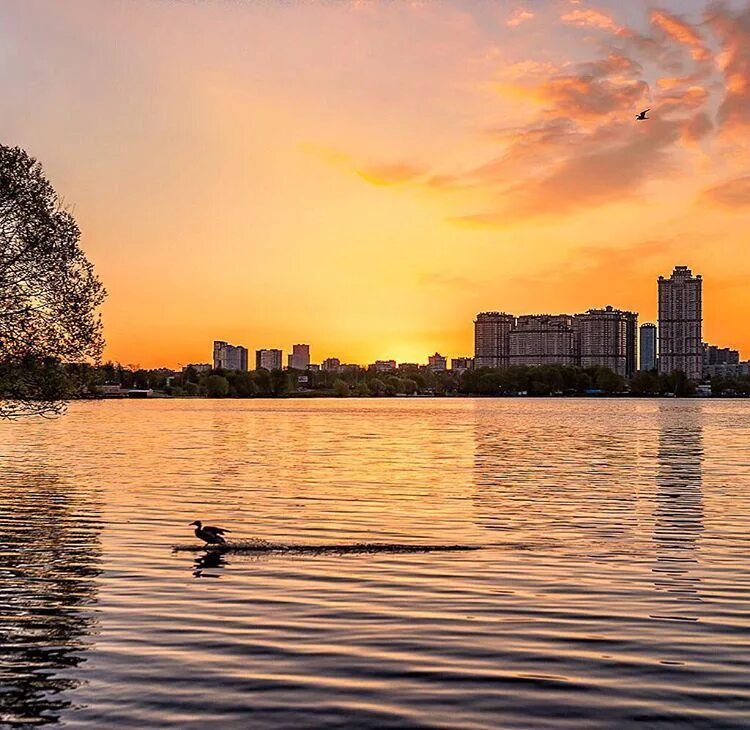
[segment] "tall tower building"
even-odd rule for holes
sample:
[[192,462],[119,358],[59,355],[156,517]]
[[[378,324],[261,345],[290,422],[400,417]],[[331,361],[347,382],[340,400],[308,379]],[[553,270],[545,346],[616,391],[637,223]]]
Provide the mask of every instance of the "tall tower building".
[[248,367],[248,349],[242,346],[234,346],[224,341],[214,341],[213,352],[213,365],[214,369],[236,370],[247,371]]
[[256,369],[279,370],[282,368],[282,351],[279,349],[261,349],[256,351]]
[[658,351],[658,367],[660,372],[667,373],[681,370],[690,380],[700,380],[702,373],[702,280],[700,275],[693,276],[691,270],[685,266],[677,266],[668,280],[660,275],[658,282]]
[[650,371],[657,369],[657,329],[655,324],[651,323],[643,323],[640,328],[640,354],[639,369],[642,371]]
[[515,324],[515,319],[513,315],[502,312],[484,312],[478,314],[475,323],[475,358],[474,363],[476,368],[487,367],[507,367],[509,363],[509,334]]
[[310,363],[310,348],[308,344],[294,344],[292,351],[288,356],[288,367],[291,369],[306,370]]
[[585,367],[594,367],[607,368],[624,377],[629,377],[635,372],[636,360],[636,337],[637,313],[624,311],[608,306],[603,309],[590,309],[586,313],[575,315],[575,325],[579,334],[579,342],[580,366]]

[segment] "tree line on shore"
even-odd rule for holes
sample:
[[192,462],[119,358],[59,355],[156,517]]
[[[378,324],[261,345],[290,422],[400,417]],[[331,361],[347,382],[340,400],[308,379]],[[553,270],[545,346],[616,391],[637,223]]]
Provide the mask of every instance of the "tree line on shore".
[[[376,397],[423,395],[532,396],[568,395],[610,395],[627,394],[645,396],[669,395],[688,396],[695,394],[695,385],[681,373],[639,372],[628,380],[608,369],[554,365],[499,368],[483,368],[461,371],[433,371],[423,366],[403,366],[393,371],[383,372],[362,368],[349,368],[341,372],[285,370],[228,371],[219,369],[200,372],[190,367],[178,373],[165,369],[142,369],[111,363],[97,366],[88,364],[62,364],[58,361],[28,359],[14,363],[0,365],[0,397],[23,381],[23,372],[33,373],[33,381],[47,383],[49,396],[69,398],[98,397],[104,384],[117,385],[125,389],[150,389],[168,396],[223,398],[278,397],[290,395]],[[750,376],[742,376],[735,378],[713,378],[711,382],[713,395],[750,395]]]

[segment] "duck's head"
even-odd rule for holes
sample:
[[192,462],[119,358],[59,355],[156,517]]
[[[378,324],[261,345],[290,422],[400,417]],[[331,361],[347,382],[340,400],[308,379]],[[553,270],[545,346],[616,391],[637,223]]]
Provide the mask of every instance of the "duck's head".
[[199,528],[202,526],[202,522],[199,520],[197,520],[193,522],[188,526],[195,526]]

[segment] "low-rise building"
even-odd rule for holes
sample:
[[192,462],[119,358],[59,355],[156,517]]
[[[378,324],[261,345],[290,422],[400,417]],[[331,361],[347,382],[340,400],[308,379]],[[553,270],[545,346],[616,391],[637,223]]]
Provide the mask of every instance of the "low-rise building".
[[428,368],[434,372],[445,371],[447,368],[447,358],[443,356],[436,352],[435,354],[428,357]]
[[473,368],[474,362],[473,358],[469,357],[460,357],[456,358],[451,358],[451,370],[459,372],[462,372]]

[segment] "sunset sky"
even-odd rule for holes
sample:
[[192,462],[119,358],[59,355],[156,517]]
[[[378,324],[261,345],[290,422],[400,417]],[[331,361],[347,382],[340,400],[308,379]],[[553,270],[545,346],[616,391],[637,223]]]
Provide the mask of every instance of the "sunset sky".
[[[704,340],[750,353],[750,6],[744,2],[631,2],[455,0],[264,1],[223,0],[4,0],[0,6],[1,142],[23,147],[40,160],[83,229],[83,243],[109,292],[103,312],[108,358],[146,367],[210,361],[212,339],[288,351],[295,342],[310,342],[315,363],[329,356],[362,363],[382,358],[422,362],[435,349],[450,356],[473,354],[473,318],[479,310],[566,313],[608,304],[638,311],[643,322],[656,317],[656,277],[683,263],[704,276]],[[651,106],[651,121],[635,122],[634,114]]]

